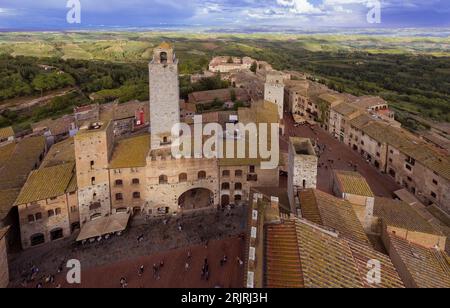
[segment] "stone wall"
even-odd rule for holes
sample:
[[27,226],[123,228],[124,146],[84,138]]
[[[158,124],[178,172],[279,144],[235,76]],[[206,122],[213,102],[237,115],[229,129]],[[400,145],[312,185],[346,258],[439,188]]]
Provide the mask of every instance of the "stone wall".
[[6,236],[2,237],[4,238],[0,238],[0,288],[5,288],[8,286],[9,282],[9,277],[8,260],[7,253],[6,240]]
[[143,209],[145,202],[144,198],[146,182],[146,176],[145,167],[139,168],[114,169],[110,170],[110,181],[112,204],[112,211],[123,211],[126,209]]
[[280,74],[272,75],[274,74],[267,74],[264,92],[264,100],[274,103],[278,106],[279,118],[283,120],[284,114],[284,97],[285,93],[284,88],[284,75]]
[[[218,173],[217,160],[213,159],[174,159],[169,155],[164,157],[160,156],[153,159],[150,156],[147,161],[145,190],[144,197],[146,204],[144,210],[153,214],[158,213],[158,209],[168,207],[168,214],[174,214],[179,212],[178,202],[180,197],[186,192],[193,189],[203,188],[212,192],[214,200],[214,205],[219,204],[219,177]],[[179,180],[182,174],[187,174],[187,181]],[[199,179],[199,172],[204,172],[207,177]],[[160,179],[167,179],[167,182],[160,183]]]
[[298,189],[310,189],[308,188],[317,189],[318,158],[316,155],[308,155],[298,154],[293,144],[292,138],[289,146],[288,163],[288,182],[289,200],[291,204],[291,208],[294,208],[295,197],[297,193]]
[[[19,205],[18,207],[20,228],[22,247],[24,249],[32,247],[31,238],[34,234],[43,234],[45,243],[52,242],[51,234],[53,230],[62,229],[62,238],[70,236],[71,232],[68,205],[68,195],[63,195],[53,199],[49,199],[27,204]],[[29,216],[33,216],[33,220],[29,221]],[[42,215],[40,219],[36,215],[38,214]],[[48,214],[51,210],[52,215]]]

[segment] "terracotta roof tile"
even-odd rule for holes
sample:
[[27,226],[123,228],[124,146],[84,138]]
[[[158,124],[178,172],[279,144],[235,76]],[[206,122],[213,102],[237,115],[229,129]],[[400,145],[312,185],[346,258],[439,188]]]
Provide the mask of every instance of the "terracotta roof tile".
[[6,189],[21,188],[27,179],[30,172],[35,168],[41,154],[43,154],[46,147],[45,138],[41,136],[37,137],[31,137],[23,139],[15,145],[13,152],[11,152],[9,157],[0,168],[1,177],[0,178],[0,189]]
[[123,168],[142,167],[146,166],[146,159],[150,149],[150,134],[145,134],[140,136],[124,139],[118,142],[115,148],[110,164],[110,168],[115,169]]
[[357,172],[334,170],[334,174],[339,186],[341,191],[345,193],[361,196],[374,197],[374,195],[367,181],[362,175]]
[[0,139],[6,139],[15,135],[12,127],[8,127],[4,128],[0,128]]
[[388,225],[413,231],[427,233],[437,235],[444,235],[439,231],[437,230],[416,211],[413,207],[402,201],[385,198],[375,197],[374,216],[380,218]]
[[[298,288],[400,288],[404,286],[396,270],[388,257],[376,251],[368,245],[349,240],[304,220],[294,219],[278,224],[271,224],[266,226],[265,253],[265,287],[275,288],[291,287]],[[381,264],[382,278],[381,284],[370,284],[367,280],[368,269],[367,262],[373,259],[379,260]]]
[[407,285],[408,287],[429,288],[450,288],[450,261],[449,257],[446,253],[432,249],[428,249],[414,244],[390,234],[389,239],[391,246],[391,253],[394,253],[400,257],[392,260],[399,262],[395,264],[395,265],[406,269],[409,273],[407,281],[413,280],[413,285]]
[[60,196],[65,194],[70,183],[74,176],[74,171],[75,165],[73,163],[72,163],[58,165],[53,167],[43,168],[32,172],[28,179],[15,203],[17,205],[31,203],[31,202],[43,200]]
[[362,243],[369,244],[370,242],[364,231],[362,226],[353,209],[352,205],[347,201],[338,198],[318,190],[308,189],[309,190],[299,191],[299,197],[302,217],[307,220],[338,232],[342,236]]

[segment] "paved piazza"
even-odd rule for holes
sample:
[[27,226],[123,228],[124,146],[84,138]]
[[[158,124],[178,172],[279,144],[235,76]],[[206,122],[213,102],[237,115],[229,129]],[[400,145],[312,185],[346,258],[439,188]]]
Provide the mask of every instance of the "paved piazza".
[[[126,278],[129,287],[240,287],[242,283],[242,270],[237,258],[243,258],[243,241],[239,236],[245,231],[246,217],[245,206],[229,210],[217,211],[213,209],[193,211],[180,217],[173,217],[168,220],[162,219],[149,220],[141,216],[133,219],[131,226],[123,235],[83,246],[74,243],[74,237],[12,255],[10,264],[12,287],[23,287],[34,288],[40,283],[45,287],[53,288],[59,285],[66,287],[64,283],[66,262],[70,259],[79,259],[82,266],[82,287],[120,287],[120,278]],[[210,277],[208,281],[201,279],[200,272],[206,257],[210,266]],[[160,271],[160,279],[153,279],[153,264],[162,262],[165,264]],[[189,270],[185,272],[185,266],[189,250],[192,255]],[[53,274],[55,278],[55,283],[45,283],[45,279]],[[137,269],[144,264],[144,274],[139,278]],[[31,278],[31,271],[33,266],[39,269],[38,274]],[[228,262],[220,267],[220,261],[226,254]],[[60,267],[62,272],[58,274]]]

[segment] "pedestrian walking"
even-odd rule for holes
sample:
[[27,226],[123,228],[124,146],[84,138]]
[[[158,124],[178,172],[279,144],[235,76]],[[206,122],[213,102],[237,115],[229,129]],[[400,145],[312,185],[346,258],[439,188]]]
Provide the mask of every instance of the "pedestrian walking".
[[139,277],[143,277],[142,276],[144,273],[144,265],[141,265],[138,272]]
[[126,278],[122,277],[120,280],[120,284],[122,288],[126,288],[127,286],[127,282]]

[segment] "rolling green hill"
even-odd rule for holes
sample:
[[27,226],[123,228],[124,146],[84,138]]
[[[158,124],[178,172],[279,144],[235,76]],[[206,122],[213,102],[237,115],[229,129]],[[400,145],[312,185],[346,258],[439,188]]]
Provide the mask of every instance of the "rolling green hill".
[[146,63],[151,59],[153,47],[165,40],[174,43],[180,63],[180,74],[185,75],[204,71],[212,57],[217,55],[248,56],[267,61],[276,68],[303,71],[309,73],[333,89],[358,95],[368,94],[381,96],[388,100],[397,112],[400,121],[414,129],[421,127],[409,118],[410,114],[439,121],[450,122],[450,38],[329,35],[247,34],[127,32],[84,32],[62,33],[0,33],[0,65],[5,68],[0,74],[0,101],[37,92],[32,82],[36,75],[42,74],[36,64],[52,65],[73,77],[78,87],[87,95],[98,92],[100,97],[112,97],[133,98],[133,93],[140,97],[146,92],[147,70]]

